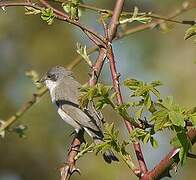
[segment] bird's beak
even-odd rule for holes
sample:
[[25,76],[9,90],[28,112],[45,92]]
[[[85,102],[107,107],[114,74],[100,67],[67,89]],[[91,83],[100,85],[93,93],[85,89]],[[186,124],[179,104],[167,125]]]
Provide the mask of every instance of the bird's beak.
[[43,77],[39,80],[35,82],[39,83],[44,83],[45,81],[46,79],[47,81],[47,76],[46,75],[42,76]]

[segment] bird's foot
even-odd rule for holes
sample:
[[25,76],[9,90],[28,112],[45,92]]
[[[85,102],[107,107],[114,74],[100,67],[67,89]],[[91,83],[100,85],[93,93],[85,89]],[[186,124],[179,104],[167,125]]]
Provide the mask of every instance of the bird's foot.
[[76,166],[72,164],[74,163],[65,163],[58,168],[60,171],[61,175],[61,179],[68,179],[75,173],[79,173],[77,174],[81,175],[81,173],[80,169],[75,167]]

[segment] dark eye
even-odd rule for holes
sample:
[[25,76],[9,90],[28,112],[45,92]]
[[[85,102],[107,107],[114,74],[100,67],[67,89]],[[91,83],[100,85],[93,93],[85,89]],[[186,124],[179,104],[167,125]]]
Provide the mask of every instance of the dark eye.
[[50,79],[51,79],[52,75],[50,75],[46,76]]
[[49,74],[47,75],[48,79],[49,79],[53,81],[56,81],[56,77],[55,74]]

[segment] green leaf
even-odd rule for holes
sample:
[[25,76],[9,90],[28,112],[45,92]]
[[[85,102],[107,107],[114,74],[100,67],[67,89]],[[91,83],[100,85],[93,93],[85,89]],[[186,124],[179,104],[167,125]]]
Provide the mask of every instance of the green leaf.
[[172,138],[170,142],[170,144],[174,146],[175,148],[179,148],[183,146],[182,145],[180,141],[177,136],[173,138]]
[[142,115],[143,110],[143,106],[141,107],[136,111],[135,116],[136,119],[140,119]]
[[104,108],[108,105],[107,101],[105,99],[101,99],[97,101],[96,105],[96,109],[99,110],[103,109]]
[[139,128],[135,128],[130,134],[131,139],[134,140],[137,138],[138,139],[143,141],[144,137],[148,134],[149,134],[149,132]]
[[87,53],[86,46],[82,46],[81,44],[77,43],[76,46],[77,44],[77,49],[76,51],[79,55],[83,56],[82,57],[89,66],[92,67],[92,63]]
[[190,139],[187,137],[186,132],[188,131],[181,127],[175,127],[175,131],[177,132],[177,136],[172,139],[171,142],[172,145],[177,148],[180,148],[179,157],[181,164],[182,165],[183,165],[186,159],[188,151],[191,149],[192,145]]
[[151,136],[150,140],[152,147],[156,149],[157,147],[158,149],[158,142]]
[[174,111],[171,111],[167,114],[169,114],[169,119],[171,120],[172,124],[177,125],[175,126],[180,126],[184,127],[185,125],[185,123],[184,118],[182,114]]
[[82,108],[86,108],[87,107],[89,102],[89,98],[88,98],[87,94],[82,94],[84,93],[80,94],[78,101],[79,99],[79,106]]
[[196,35],[196,25],[194,25],[192,26],[186,30],[184,37],[185,41],[186,40],[195,35]]
[[112,86],[106,86],[102,84],[98,83],[97,86],[99,92],[101,96],[106,97],[110,96],[109,95],[109,93],[112,88]]
[[164,128],[171,126],[171,124],[169,124],[167,118],[160,118],[156,120],[154,124],[154,131],[156,132],[163,129]]
[[127,108],[130,106],[127,104],[124,104],[116,106],[116,108],[114,109],[116,109],[118,114],[120,115],[125,119],[129,119],[129,115],[127,111]]
[[196,128],[196,113],[195,115],[190,117],[190,119],[192,123],[194,128]]
[[188,148],[186,146],[185,148],[183,147],[180,148],[179,157],[181,165],[182,166],[186,161],[188,152]]
[[163,99],[162,103],[159,103],[162,105],[166,108],[168,109],[172,109],[171,108],[173,104],[173,97],[172,96],[168,96],[164,99]]
[[138,88],[135,92],[135,96],[140,96],[145,94],[143,93],[149,92],[152,88],[152,86],[140,86],[142,87],[138,87]]
[[151,137],[150,133],[146,134],[146,135],[143,140],[144,145],[145,144],[149,141]]
[[135,79],[128,79],[124,81],[124,86],[126,86],[130,88],[132,90],[136,90],[137,88],[138,87],[142,85],[143,83],[142,82]]
[[98,95],[98,91],[96,87],[97,86],[93,86],[91,87],[90,87],[87,94],[89,101],[94,100],[92,99]]
[[160,111],[155,111],[152,115],[150,119],[152,120],[150,121],[153,121],[159,119],[166,119],[168,115],[167,111],[165,110],[158,110]]
[[87,144],[89,143],[84,143],[86,144],[82,145],[80,152],[78,152],[78,153],[75,157],[74,159],[77,160],[89,152],[93,152],[96,145],[93,143],[89,145]]
[[62,6],[65,12],[69,14],[71,19],[73,19],[78,20],[79,18],[82,14],[82,10],[83,9],[79,8],[79,4],[82,2],[79,0],[71,0],[71,1],[63,3],[62,2]]
[[150,94],[148,93],[144,100],[144,103],[147,109],[150,109],[152,103]]
[[152,88],[151,90],[154,95],[158,98],[160,98],[160,93],[156,88]]
[[162,82],[158,80],[154,81],[152,81],[151,84],[153,87],[161,86],[162,84]]
[[49,24],[47,25],[51,25],[53,23],[55,16],[52,9],[48,8],[46,9],[42,9],[41,14],[41,18]]

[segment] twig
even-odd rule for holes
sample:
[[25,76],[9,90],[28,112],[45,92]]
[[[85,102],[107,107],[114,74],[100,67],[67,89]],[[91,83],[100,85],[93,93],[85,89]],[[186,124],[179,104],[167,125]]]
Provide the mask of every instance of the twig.
[[35,104],[40,98],[41,97],[48,91],[46,90],[48,89],[44,88],[37,93],[33,94],[32,98],[28,101],[22,106],[21,107],[15,114],[15,115],[12,116],[5,121],[5,123],[3,123],[0,127],[0,133],[6,129],[12,124],[19,118],[22,117],[23,114],[29,109],[34,105],[32,104]]
[[97,45],[105,46],[105,42],[104,38],[95,31],[90,29],[91,28],[88,28],[77,21],[71,19],[68,15],[61,11],[53,7],[45,0],[38,0],[47,8],[48,8],[52,9],[55,14],[56,18],[60,20],[65,21],[78,27],[86,34],[89,38],[90,39]]
[[[88,28],[77,21],[73,20],[66,14],[65,13],[58,10],[50,5],[49,4],[49,3],[44,0],[39,0],[45,7],[50,8],[53,10],[54,14],[56,19],[60,20],[65,21],[80,28],[90,39],[98,45],[104,46],[105,44],[104,38],[95,31]],[[35,3],[30,2],[32,1],[25,2],[13,2],[7,1],[5,2],[0,2],[0,7],[9,7],[16,6],[31,7],[36,9],[41,10],[44,8]]]
[[[196,21],[180,21],[171,19],[154,13],[145,13],[141,12],[143,13],[138,13],[138,15],[141,15],[146,17],[150,17],[154,19],[162,20],[171,22],[181,24],[190,25],[194,25],[196,22]],[[80,7],[84,8],[100,13],[105,13],[111,16],[113,15],[113,11],[111,10],[106,9],[102,8],[99,8],[89,4],[80,3],[79,6]],[[133,14],[133,12],[123,11],[122,10],[121,16],[132,16]],[[188,3],[188,5],[184,7],[184,9],[187,8],[196,8],[196,4],[194,3],[193,2],[190,6]],[[54,1],[58,3],[68,2],[69,1],[59,0]],[[53,0],[49,0],[51,1]]]

